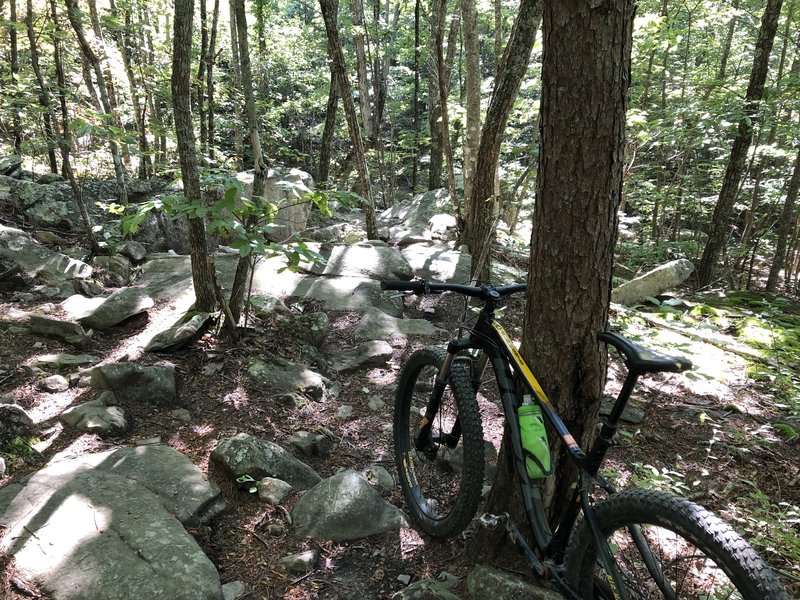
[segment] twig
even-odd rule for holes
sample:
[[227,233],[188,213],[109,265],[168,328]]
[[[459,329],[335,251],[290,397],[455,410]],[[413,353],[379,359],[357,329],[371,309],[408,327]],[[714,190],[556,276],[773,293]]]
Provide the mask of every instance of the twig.
[[267,548],[269,548],[269,544],[267,540],[264,539],[264,538],[254,531],[247,528],[241,527],[237,528],[239,529],[246,532],[251,534]]
[[294,585],[308,578],[308,577],[312,575],[313,571],[309,571],[309,572],[302,576],[297,578],[290,583]]

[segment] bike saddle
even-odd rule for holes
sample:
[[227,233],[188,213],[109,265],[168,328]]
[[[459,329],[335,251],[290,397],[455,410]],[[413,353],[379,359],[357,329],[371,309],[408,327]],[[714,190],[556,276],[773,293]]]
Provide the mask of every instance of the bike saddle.
[[657,353],[629,340],[618,333],[610,332],[602,332],[598,334],[598,339],[615,347],[625,358],[625,363],[629,370],[641,373],[672,372],[677,373],[692,369],[692,363],[687,358],[664,355]]

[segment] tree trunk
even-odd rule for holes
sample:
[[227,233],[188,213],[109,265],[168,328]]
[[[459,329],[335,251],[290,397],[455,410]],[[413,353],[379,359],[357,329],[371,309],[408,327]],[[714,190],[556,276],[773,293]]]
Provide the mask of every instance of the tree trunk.
[[488,281],[490,272],[489,252],[494,239],[499,200],[495,192],[495,181],[501,143],[506,124],[528,66],[533,44],[542,16],[542,2],[538,0],[522,0],[510,37],[503,56],[481,134],[477,156],[472,194],[468,199],[465,219],[467,244],[472,258],[471,273],[473,279]]
[[[437,39],[435,43],[436,55],[437,77],[440,83],[438,87],[439,93],[440,119],[441,144],[446,159],[447,173],[447,188],[456,218],[461,221],[461,212],[455,186],[454,163],[452,147],[450,140],[448,103],[449,85],[449,76],[443,53],[443,39]],[[441,22],[436,29],[437,35],[443,35],[447,9],[447,0],[440,0],[438,15]],[[459,17],[453,16],[453,22],[457,21]]]
[[[258,127],[259,120],[256,113],[253,80],[251,66],[245,5],[244,0],[232,0],[235,14],[240,65],[241,71],[241,83],[245,101],[245,109],[249,130],[249,137],[255,170],[252,194],[252,198],[260,198],[264,196],[266,187],[267,169],[263,158]],[[238,324],[247,284],[252,265],[253,257],[248,255],[239,258],[229,301],[230,314],[234,321],[231,326],[235,328]]]
[[317,182],[320,188],[326,188],[329,176],[332,144],[336,126],[336,120],[338,105],[338,96],[336,79],[336,75],[331,68],[330,78],[329,93],[326,108],[326,117],[322,136],[318,169],[317,176]]
[[[202,198],[198,171],[194,129],[191,108],[191,65],[192,31],[194,0],[175,0],[172,73],[171,84],[175,126],[184,193],[188,201],[198,201]],[[193,218],[189,220],[189,240],[191,251],[192,274],[196,299],[195,308],[200,311],[210,312],[216,309],[215,290],[216,275],[212,256],[208,252],[204,219]]]
[[421,131],[419,114],[420,92],[420,0],[415,0],[414,25],[414,83],[413,106],[414,148],[412,156],[412,175],[411,190],[412,194],[416,192],[418,168],[420,149],[420,135]]
[[[10,0],[9,34],[10,44],[11,72],[11,79],[12,87],[17,91],[19,81],[19,61],[18,42],[16,25],[17,21],[17,9],[16,0]],[[21,147],[22,139],[21,123],[19,115],[19,111],[15,108],[13,111],[12,123],[13,131],[13,145],[15,154],[21,155],[22,151]],[[14,99],[16,105],[16,99],[17,93],[15,90]]]
[[461,0],[465,62],[466,120],[466,127],[463,143],[463,163],[464,197],[471,198],[475,166],[480,138],[481,112],[481,77],[478,34],[477,29],[477,12],[475,0]]
[[356,57],[356,68],[359,96],[359,103],[363,125],[364,137],[370,139],[373,134],[372,108],[370,102],[366,55],[365,50],[364,19],[363,0],[351,0],[351,9],[353,25],[353,41]]
[[205,80],[206,72],[206,61],[208,58],[209,34],[206,0],[199,0],[200,8],[200,17],[201,39],[198,68],[196,79],[196,101],[200,130],[200,150],[203,155],[207,154],[208,148],[208,143],[205,96],[206,92]]
[[697,283],[700,288],[711,285],[717,261],[727,241],[731,216],[744,169],[744,164],[753,135],[754,121],[759,119],[759,109],[768,70],[770,54],[777,29],[778,21],[783,0],[768,0],[762,20],[755,50],[752,69],[744,106],[744,117],[740,120],[737,135],[734,141],[721,190],[712,218],[709,235],[697,273]]
[[502,43],[504,38],[503,31],[502,0],[494,0],[494,47],[495,69],[495,75],[499,74],[502,54]]
[[436,189],[441,187],[441,183],[444,153],[444,133],[442,127],[442,110],[440,86],[444,86],[445,90],[449,90],[449,84],[452,67],[455,57],[460,20],[456,19],[452,20],[448,36],[447,52],[444,64],[444,81],[440,80],[439,66],[437,58],[444,50],[437,47],[437,40],[443,40],[445,17],[440,18],[440,0],[432,0],[431,31],[429,42],[428,81],[428,116],[431,139],[428,189]]
[[[60,134],[67,149],[67,155],[71,150],[71,136],[69,128],[69,116],[66,98],[66,80],[61,53],[61,41],[58,32],[61,29],[59,23],[56,0],[50,0],[50,9],[53,26],[51,33],[51,37],[53,48],[53,56],[56,73],[56,79],[58,87],[58,94],[61,117],[61,125]],[[68,166],[62,159],[62,175],[68,178]],[[57,129],[59,125],[54,125]]]
[[789,261],[786,261],[789,238],[794,227],[794,207],[800,186],[800,152],[798,152],[792,176],[788,185],[785,200],[779,221],[778,235],[775,252],[766,284],[766,292],[776,292],[780,272]]
[[209,158],[213,160],[215,157],[215,87],[213,75],[213,71],[216,55],[216,45],[217,29],[219,21],[219,0],[215,0],[214,5],[210,38],[208,49],[208,55],[206,60],[207,110],[207,145]]
[[[621,198],[624,155],[624,130],[630,70],[634,0],[615,0],[595,9],[585,2],[544,2],[544,51],[542,69],[541,142],[537,201],[535,209],[522,353],[578,443],[585,448],[593,433],[605,378],[606,354],[596,337],[607,325],[618,209]],[[552,453],[554,475],[544,482],[543,495],[552,520],[571,498],[574,472],[564,456],[561,442],[551,435],[551,445],[561,451]],[[509,511],[518,516],[522,513],[519,489],[507,454],[507,439],[503,440],[496,478],[486,508],[493,513]]]
[[721,49],[719,68],[715,80],[707,89],[704,95],[703,99],[708,100],[714,89],[723,83],[725,79],[727,71],[727,63],[730,56],[731,46],[736,27],[737,18],[738,18],[737,12],[739,7],[739,0],[732,0],[731,7],[733,11],[733,15],[729,21],[726,36]]
[[62,166],[67,176],[77,206],[81,217],[92,254],[98,254],[101,250],[94,235],[91,219],[83,199],[81,189],[76,180],[70,164],[70,150],[65,139],[61,134],[57,125],[57,119],[51,103],[50,95],[39,65],[38,47],[33,29],[33,7],[32,0],[27,0],[27,17],[26,22],[31,54],[31,64],[39,87],[43,105],[54,126],[52,132],[62,155]]
[[243,137],[241,123],[241,112],[239,99],[238,95],[241,90],[241,78],[240,55],[236,19],[236,13],[233,0],[229,2],[230,12],[231,62],[231,82],[229,92],[234,114],[234,121],[233,125],[234,135],[234,150],[236,157],[236,168],[240,171],[244,169],[243,150]]
[[[124,10],[124,19],[125,27],[124,31],[117,31],[114,37],[122,57],[126,75],[137,128],[139,157],[138,172],[139,179],[147,179],[152,173],[150,151],[147,130],[147,103],[143,101],[139,90],[143,88],[137,79],[134,69],[134,60],[133,53],[134,43],[132,37],[133,27],[131,7],[126,6]],[[112,1],[112,13],[115,18],[119,16]]]
[[327,34],[329,56],[333,70],[336,75],[352,145],[357,168],[359,183],[364,200],[364,206],[367,237],[371,239],[377,239],[378,233],[375,218],[375,210],[361,132],[359,128],[356,110],[347,73],[346,65],[339,38],[337,20],[338,0],[320,0],[320,5]]
[[[113,120],[113,108],[109,96],[109,89],[106,83],[101,63],[99,58],[90,45],[84,33],[79,11],[77,0],[65,0],[68,18],[77,38],[84,57],[94,71],[101,102],[103,117]],[[125,171],[117,142],[111,137],[108,142],[114,166],[117,188],[117,199],[120,204],[127,205],[127,188],[125,178]]]

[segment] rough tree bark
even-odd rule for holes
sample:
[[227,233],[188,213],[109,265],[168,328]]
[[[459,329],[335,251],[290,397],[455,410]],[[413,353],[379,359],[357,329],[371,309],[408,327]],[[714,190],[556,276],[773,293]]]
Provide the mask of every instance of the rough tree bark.
[[317,178],[317,184],[323,188],[327,187],[327,183],[329,178],[332,144],[336,126],[336,120],[338,105],[338,95],[336,79],[336,74],[331,69],[328,100],[326,106],[326,117],[321,142]]
[[731,216],[744,169],[744,165],[753,134],[755,121],[759,118],[759,109],[768,70],[770,55],[776,33],[783,0],[768,0],[763,16],[754,53],[753,65],[743,109],[744,114],[739,123],[737,134],[734,141],[719,197],[712,217],[708,239],[697,272],[697,287],[707,287],[712,281],[717,261],[727,242]]
[[[93,70],[97,84],[103,117],[113,120],[113,107],[109,95],[109,91],[100,59],[91,46],[84,32],[77,0],[64,0],[66,5],[68,18],[81,48],[82,54]],[[127,205],[127,188],[125,178],[125,172],[118,144],[112,137],[108,141],[113,160],[117,189],[117,199],[120,204]]]
[[[171,82],[175,126],[184,193],[188,201],[199,201],[201,197],[201,186],[198,172],[194,130],[191,107],[191,59],[194,0],[175,0],[172,73]],[[204,219],[193,218],[188,220],[192,271],[196,300],[195,308],[200,311],[212,312],[216,307],[215,290],[216,275],[212,256],[208,252]]]
[[[617,228],[617,210],[621,199],[624,155],[624,130],[630,72],[634,0],[612,0],[596,6],[577,0],[544,3],[544,51],[542,69],[541,148],[539,163],[538,196],[535,210],[522,353],[578,442],[585,447],[593,432],[605,377],[606,355],[596,335],[606,327],[610,300],[613,257]],[[487,509],[494,513],[509,511],[524,523],[519,490],[504,439]],[[570,494],[571,470],[561,454],[552,452],[554,475],[544,481],[543,495],[551,517],[559,512]]]
[[465,219],[465,238],[472,258],[471,269],[472,278],[485,281],[489,280],[490,266],[489,251],[494,240],[499,199],[495,192],[496,173],[499,157],[500,147],[506,124],[527,68],[535,36],[541,20],[542,4],[541,0],[522,0],[503,56],[482,130],[476,161],[475,174],[471,196],[467,200]]
[[777,242],[773,259],[769,272],[766,288],[767,292],[776,292],[778,281],[781,271],[786,263],[787,249],[789,238],[795,225],[794,208],[800,186],[800,152],[798,152],[794,167],[793,174],[787,187],[786,196],[779,221]]
[[353,149],[354,158],[356,162],[359,184],[364,200],[364,206],[367,235],[369,239],[377,239],[378,234],[375,216],[375,210],[362,136],[358,122],[357,114],[347,73],[346,65],[339,37],[337,21],[338,0],[319,0],[327,35],[329,58],[331,62],[331,67],[336,76]]

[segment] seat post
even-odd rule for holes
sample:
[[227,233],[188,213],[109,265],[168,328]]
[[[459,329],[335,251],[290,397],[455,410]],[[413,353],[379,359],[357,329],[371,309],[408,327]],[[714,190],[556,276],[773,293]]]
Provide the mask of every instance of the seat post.
[[602,463],[606,453],[611,446],[622,413],[641,374],[637,371],[629,371],[622,388],[609,415],[603,423],[592,447],[587,455],[585,465],[586,470],[592,477],[596,475]]

